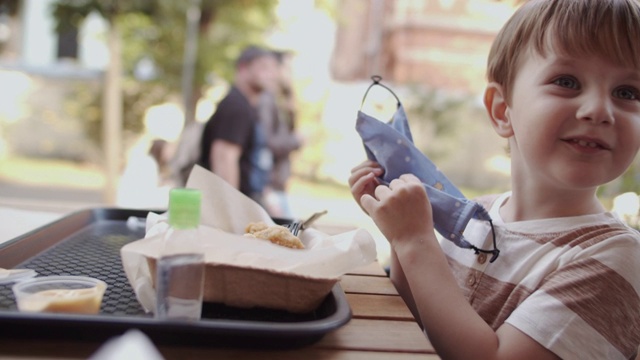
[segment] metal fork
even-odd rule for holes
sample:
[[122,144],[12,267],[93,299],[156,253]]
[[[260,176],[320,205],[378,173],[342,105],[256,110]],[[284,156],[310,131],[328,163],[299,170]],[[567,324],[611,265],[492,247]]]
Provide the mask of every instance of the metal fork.
[[306,229],[309,225],[320,217],[329,211],[325,210],[323,211],[314,213],[307,219],[303,221],[299,220],[295,220],[287,225],[287,229],[296,237],[301,231]]
[[287,229],[295,236],[299,236],[298,235],[301,229],[302,221],[298,220],[297,220],[290,223],[287,225]]

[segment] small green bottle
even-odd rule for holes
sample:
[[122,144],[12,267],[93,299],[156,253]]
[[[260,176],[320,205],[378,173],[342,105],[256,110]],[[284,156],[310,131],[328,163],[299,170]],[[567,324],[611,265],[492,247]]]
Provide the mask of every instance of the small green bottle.
[[169,227],[163,239],[163,248],[157,261],[156,284],[156,306],[155,317],[159,319],[172,319],[199,320],[201,316],[205,268],[203,248],[198,233],[198,227],[200,223],[201,199],[201,192],[195,189],[179,188],[170,190],[169,199]]

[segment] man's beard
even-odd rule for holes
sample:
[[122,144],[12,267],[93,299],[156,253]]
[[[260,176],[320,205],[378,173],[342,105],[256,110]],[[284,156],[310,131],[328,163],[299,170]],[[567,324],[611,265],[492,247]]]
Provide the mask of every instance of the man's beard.
[[260,93],[264,91],[264,86],[260,83],[255,81],[251,81],[249,85],[252,92],[256,93]]

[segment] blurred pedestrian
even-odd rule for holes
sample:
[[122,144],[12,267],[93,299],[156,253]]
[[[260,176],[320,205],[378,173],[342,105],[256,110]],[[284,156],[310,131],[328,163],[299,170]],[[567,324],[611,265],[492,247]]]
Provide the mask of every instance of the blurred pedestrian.
[[197,121],[191,121],[185,125],[168,165],[170,172],[170,178],[174,185],[182,188],[186,183],[194,165],[199,163],[201,148],[201,138],[205,124]]
[[268,212],[275,217],[292,217],[287,191],[287,185],[291,172],[291,165],[290,156],[292,152],[299,149],[302,144],[302,138],[295,130],[295,102],[288,54],[284,52],[275,52],[278,63],[278,75],[267,90],[262,93],[258,107],[259,118],[267,133],[267,144],[273,155],[273,164],[269,184],[265,193],[265,199]]
[[166,175],[166,157],[167,141],[160,139],[153,139],[149,145],[149,140],[142,140],[129,151],[126,166],[119,180],[116,198],[117,207],[130,208],[157,209],[165,209],[168,205],[168,192],[172,185],[168,180]]
[[205,125],[202,135],[199,164],[215,173],[243,193],[264,206],[264,191],[269,181],[269,177],[272,167],[272,155],[267,145],[267,138],[264,128],[259,120],[256,108],[261,94],[277,75],[277,61],[273,52],[257,46],[249,46],[243,50],[236,62],[235,79],[227,95],[218,105],[217,109]]
[[168,151],[169,144],[166,140],[162,139],[154,139],[151,143],[148,153],[155,161],[158,167],[159,185],[166,185],[171,184],[170,178],[168,155],[167,151]]

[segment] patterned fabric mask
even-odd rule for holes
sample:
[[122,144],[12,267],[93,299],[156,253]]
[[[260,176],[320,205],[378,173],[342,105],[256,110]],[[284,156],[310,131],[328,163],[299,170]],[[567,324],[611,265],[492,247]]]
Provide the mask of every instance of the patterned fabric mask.
[[[468,200],[437,168],[432,161],[415,147],[409,127],[408,120],[400,101],[392,90],[380,83],[381,77],[373,76],[373,82],[364,94],[363,103],[371,87],[378,85],[383,87],[394,95],[398,103],[398,107],[390,122],[384,123],[360,111],[357,118],[356,129],[362,139],[368,159],[375,161],[384,169],[384,174],[377,180],[386,185],[406,173],[411,173],[421,180],[428,195],[433,211],[433,218],[435,229],[445,238],[455,243],[458,247],[473,249],[476,253],[483,252],[492,254],[490,262],[496,261],[500,251],[496,247],[495,234],[491,219],[486,210],[478,203]],[[493,250],[483,250],[469,243],[463,236],[463,232],[471,218],[490,222],[493,238]]]

